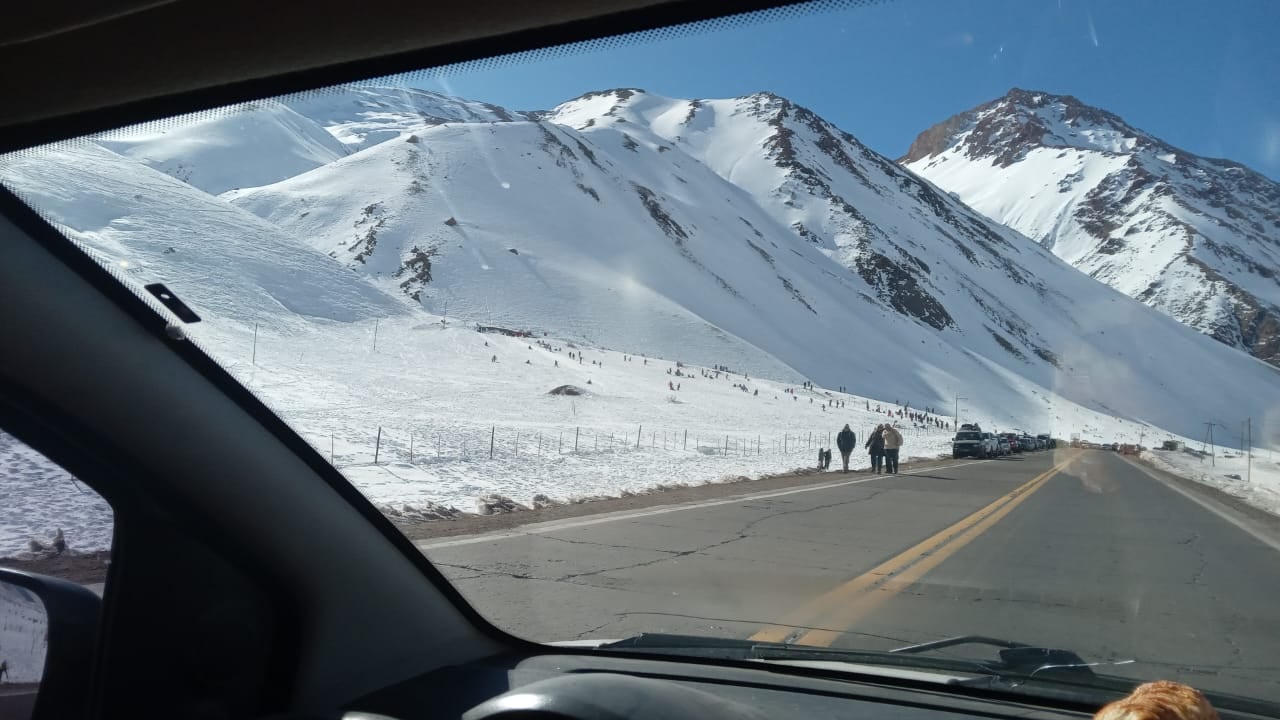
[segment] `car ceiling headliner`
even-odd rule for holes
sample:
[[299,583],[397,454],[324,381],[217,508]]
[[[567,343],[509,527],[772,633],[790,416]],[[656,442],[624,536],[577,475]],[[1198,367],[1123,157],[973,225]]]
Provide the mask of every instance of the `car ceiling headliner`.
[[468,0],[464,2],[339,2],[323,0],[295,4],[254,0],[50,0],[5,8],[5,23],[0,26],[0,98],[0,151],[222,104],[472,58],[786,4],[756,0],[539,0],[517,3],[506,0]]

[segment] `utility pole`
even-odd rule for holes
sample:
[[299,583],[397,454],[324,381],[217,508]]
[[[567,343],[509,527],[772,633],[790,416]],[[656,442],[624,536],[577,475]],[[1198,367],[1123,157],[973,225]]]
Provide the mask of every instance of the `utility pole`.
[[373,334],[372,350],[376,352],[376,343],[380,319],[375,318],[375,326]]
[[[1214,448],[1212,429],[1214,423],[1210,422],[1206,422],[1207,433],[1206,435],[1207,443],[1210,449],[1211,459],[1211,465],[1216,467],[1216,452]],[[1203,451],[1203,444],[1202,446],[1202,453]]]
[[1247,445],[1247,476],[1246,481],[1251,483],[1252,448],[1251,427],[1251,417],[1246,419]]

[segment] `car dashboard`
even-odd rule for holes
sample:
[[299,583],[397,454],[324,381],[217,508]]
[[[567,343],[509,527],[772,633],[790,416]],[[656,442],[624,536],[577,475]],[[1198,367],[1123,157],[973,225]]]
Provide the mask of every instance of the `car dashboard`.
[[432,672],[367,696],[346,708],[354,716],[369,713],[403,719],[416,718],[562,718],[578,720],[602,720],[609,718],[688,720],[718,718],[849,718],[959,720],[972,717],[1066,719],[1088,718],[1089,713],[1034,706],[1025,702],[950,692],[948,688],[916,682],[908,686],[839,678],[830,673],[801,672],[798,668],[760,663],[760,668],[687,661],[624,657],[616,655],[567,653],[498,657]]

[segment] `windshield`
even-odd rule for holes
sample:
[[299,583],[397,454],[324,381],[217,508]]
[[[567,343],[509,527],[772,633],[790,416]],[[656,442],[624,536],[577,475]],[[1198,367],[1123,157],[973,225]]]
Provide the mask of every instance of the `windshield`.
[[[166,318],[288,423],[419,546],[482,615],[507,632],[540,642],[615,641],[653,633],[877,652],[956,636],[981,635],[1070,652],[1127,681],[1176,678],[1210,691],[1280,701],[1280,465],[1271,454],[1280,441],[1280,93],[1276,3],[919,2],[829,3],[381,78],[118,129],[0,157],[0,181],[132,290],[161,282],[201,319]],[[1008,427],[1044,434],[1009,447],[956,447]],[[991,648],[958,645],[905,656],[988,657]],[[76,537],[76,515],[56,520]]]

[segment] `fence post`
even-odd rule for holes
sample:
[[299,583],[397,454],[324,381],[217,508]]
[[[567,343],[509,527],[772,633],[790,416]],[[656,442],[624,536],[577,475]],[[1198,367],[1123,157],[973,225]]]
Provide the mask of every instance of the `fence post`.
[[784,432],[783,455],[787,454],[788,436]]
[[515,451],[513,455],[518,456],[519,451],[519,447],[520,433],[517,431],[515,439]]
[[808,446],[811,450],[812,444],[812,433],[810,430],[808,441]]
[[377,437],[375,446],[375,450],[374,465],[378,464],[379,453],[380,449],[381,429],[379,425],[377,432]]
[[687,429],[684,430],[683,446],[682,450],[687,450]]
[[728,435],[726,435],[725,440],[725,450],[724,454],[727,456],[728,453],[729,439]]
[[559,435],[558,445],[558,449],[557,453],[558,455],[562,454],[563,446],[563,431],[561,431]]
[[638,430],[636,448],[640,448],[642,428],[642,425],[638,426]]
[[760,442],[760,437],[758,434],[757,441],[757,455],[761,455]]
[[574,451],[575,455],[578,451],[579,439],[580,428],[575,427],[575,432]]
[[251,364],[256,365],[256,347],[258,335],[258,323],[255,322],[253,340],[253,344]]
[[334,439],[331,433],[331,456],[330,460],[332,465],[336,465],[335,461],[334,448]]
[[441,444],[442,440],[441,439],[441,435],[438,431],[437,436],[437,455],[438,459],[440,458],[442,453]]
[[598,446],[599,432],[593,433],[594,451],[598,451]]
[[410,433],[410,464],[413,464],[414,460],[414,434],[412,430]]
[[491,439],[490,446],[489,459],[492,460],[494,455],[494,450],[496,430],[496,426],[491,426]]

